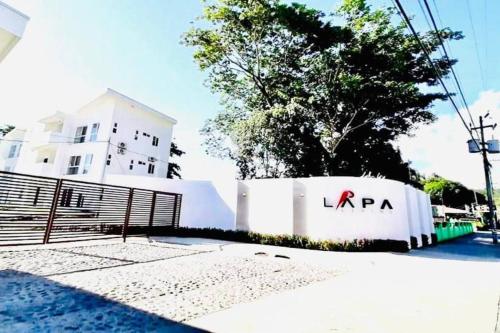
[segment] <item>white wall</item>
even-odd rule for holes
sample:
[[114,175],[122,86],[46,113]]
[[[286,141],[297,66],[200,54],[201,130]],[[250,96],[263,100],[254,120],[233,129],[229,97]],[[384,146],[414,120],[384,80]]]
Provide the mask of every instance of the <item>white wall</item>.
[[[142,111],[131,104],[123,101],[117,101],[113,116],[112,125],[117,122],[117,133],[111,133],[111,142],[117,144],[124,141],[128,147],[125,155],[113,154],[111,166],[106,171],[107,174],[119,174],[136,175],[165,178],[167,174],[171,140],[172,138],[173,124],[150,113]],[[153,157],[158,160],[153,163],[155,166],[154,175],[148,174],[148,164],[153,162],[148,162],[148,157]],[[160,139],[158,146],[152,146],[153,135]],[[134,161],[132,170],[128,169],[132,159]],[[142,161],[146,163],[145,165],[139,165],[137,161]],[[137,130],[139,133],[135,141],[135,134]],[[149,134],[149,137],[143,135],[143,133]],[[115,152],[117,147],[111,147]]]
[[406,192],[406,196],[408,211],[408,218],[410,229],[410,235],[417,239],[417,246],[420,247],[422,246],[422,233],[420,211],[416,189],[406,184],[405,188]]
[[432,242],[431,235],[433,231],[432,228],[432,219],[429,218],[429,209],[428,204],[429,206],[428,196],[425,192],[418,190],[417,191],[418,202],[420,214],[420,222],[422,231],[422,235],[423,234],[427,235],[430,245]]
[[[422,244],[421,234],[426,234],[431,241],[432,223],[430,216],[430,203],[426,194],[402,183],[385,179],[346,177],[322,177],[291,179],[272,179],[239,181],[229,180],[225,182],[195,181],[162,179],[140,176],[106,175],[106,183],[111,184],[183,194],[180,226],[195,228],[217,228],[227,230],[245,230],[271,234],[294,234],[308,236],[314,239],[344,240],[363,239],[385,239],[402,240],[410,243],[410,234],[417,238],[420,247]],[[342,193],[347,191],[353,192],[350,200],[353,205],[338,206]],[[391,205],[383,206],[384,200]]]
[[[240,230],[251,231],[268,234],[294,234],[294,224],[293,215],[294,211],[293,200],[293,179],[260,179],[256,180],[241,181],[238,190],[238,213],[236,225],[236,229]],[[239,207],[245,207],[244,209]]]
[[[316,177],[295,179],[302,184],[304,192],[302,199],[305,218],[302,222],[305,226],[302,232],[311,238],[320,239],[343,240],[364,239],[387,239],[402,240],[410,242],[410,233],[406,200],[405,185],[399,182],[385,179],[350,177]],[[355,195],[350,199],[354,205],[354,209],[348,205],[337,208],[340,197],[344,191],[351,191]],[[381,205],[385,199],[389,200],[392,209],[381,209]],[[365,198],[367,204],[364,209],[361,202]],[[375,202],[369,205],[371,198]],[[325,207],[325,199],[326,205],[331,207]]]
[[215,228],[227,230],[235,230],[236,211],[237,201],[237,183],[234,179],[226,182],[196,181],[164,179],[139,176],[107,175],[105,180],[107,184],[117,185],[149,189],[166,192],[170,192],[183,194],[180,221],[180,226],[184,227],[199,228]]

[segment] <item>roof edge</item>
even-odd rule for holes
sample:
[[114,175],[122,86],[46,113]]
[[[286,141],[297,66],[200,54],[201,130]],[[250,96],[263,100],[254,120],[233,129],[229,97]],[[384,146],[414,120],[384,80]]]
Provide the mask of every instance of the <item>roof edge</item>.
[[126,101],[137,105],[142,108],[146,109],[147,111],[151,112],[156,115],[163,118],[168,121],[174,125],[177,124],[177,120],[163,113],[144,104],[125,95],[117,91],[110,88],[107,88],[107,92],[103,95],[112,95]]

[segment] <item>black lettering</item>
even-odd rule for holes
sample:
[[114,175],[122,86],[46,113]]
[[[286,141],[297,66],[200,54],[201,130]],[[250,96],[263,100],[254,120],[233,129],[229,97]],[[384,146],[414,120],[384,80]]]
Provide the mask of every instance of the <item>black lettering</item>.
[[373,205],[374,203],[374,199],[370,198],[362,198],[362,207],[365,208],[369,205]]
[[390,200],[384,199],[384,201],[383,201],[380,209],[385,209],[386,206],[390,209],[392,210],[393,208],[389,201]]
[[333,205],[329,204],[327,204],[327,200],[328,199],[324,198],[324,207],[333,207]]
[[346,203],[350,203],[349,204],[353,209],[354,207],[354,206],[350,199],[349,198],[345,198],[345,200],[343,203],[342,201],[341,208],[344,208],[346,205]]

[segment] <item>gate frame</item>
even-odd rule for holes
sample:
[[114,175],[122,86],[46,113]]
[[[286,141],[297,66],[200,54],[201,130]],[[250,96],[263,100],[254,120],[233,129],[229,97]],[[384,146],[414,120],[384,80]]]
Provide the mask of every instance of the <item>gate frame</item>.
[[[122,238],[125,243],[128,233],[130,218],[132,211],[132,206],[135,190],[146,191],[152,193],[152,199],[151,208],[146,235],[148,237],[152,234],[154,217],[156,206],[156,199],[158,194],[162,195],[173,196],[174,200],[172,215],[171,228],[179,228],[180,210],[182,199],[182,194],[169,192],[159,191],[150,189],[130,187],[85,181],[68,178],[59,178],[33,175],[4,171],[0,171],[0,177],[3,175],[23,177],[27,177],[31,179],[50,180],[56,181],[46,225],[41,245],[50,243],[50,237],[53,230],[54,224],[57,218],[57,212],[59,205],[59,199],[62,188],[65,182],[68,183],[85,184],[115,188],[128,189],[129,191],[125,216],[122,225]],[[6,246],[19,245],[32,245],[41,243],[32,243],[28,244],[6,244]],[[72,240],[70,241],[60,241],[63,242],[83,241],[81,240]]]

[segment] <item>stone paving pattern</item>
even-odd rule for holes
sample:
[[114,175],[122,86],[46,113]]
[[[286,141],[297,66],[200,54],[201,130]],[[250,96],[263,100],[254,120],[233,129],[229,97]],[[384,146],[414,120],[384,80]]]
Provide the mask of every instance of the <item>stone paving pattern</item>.
[[[337,272],[274,257],[242,256],[231,255],[224,251],[205,252],[182,248],[129,243],[118,243],[92,246],[75,246],[70,248],[15,251],[0,251],[0,304],[0,321],[4,321],[17,331],[38,332],[53,331],[59,315],[63,319],[57,329],[69,331],[83,327],[104,331],[163,331],[162,327],[167,327],[242,303],[249,302],[267,295],[304,286],[333,277]],[[181,327],[183,331],[190,327]]]

